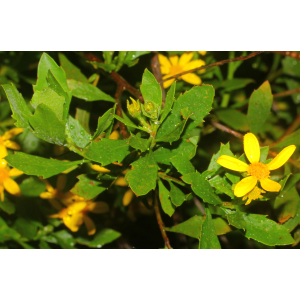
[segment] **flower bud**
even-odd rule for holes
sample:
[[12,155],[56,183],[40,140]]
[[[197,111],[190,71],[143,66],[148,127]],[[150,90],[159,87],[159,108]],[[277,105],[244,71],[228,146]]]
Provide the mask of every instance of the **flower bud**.
[[127,107],[128,111],[132,117],[136,118],[140,116],[141,114],[141,107],[138,99],[136,102],[134,99],[130,97],[130,98],[132,102],[132,103],[131,105],[127,99]]

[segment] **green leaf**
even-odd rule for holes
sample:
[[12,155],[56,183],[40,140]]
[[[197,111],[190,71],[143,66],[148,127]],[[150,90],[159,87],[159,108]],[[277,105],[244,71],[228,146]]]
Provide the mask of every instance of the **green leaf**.
[[98,123],[96,131],[93,137],[91,138],[94,140],[109,127],[112,122],[114,118],[115,106],[114,107],[110,109],[103,114],[103,116],[98,118]]
[[59,120],[54,112],[50,108],[43,104],[40,104],[37,108],[34,115],[30,116],[29,120],[31,125],[34,129],[33,133],[38,137],[50,143],[60,145],[60,146],[64,145],[66,136],[65,135],[65,125],[64,121]]
[[214,224],[212,219],[211,214],[208,208],[206,208],[205,211],[206,215],[203,223],[201,232],[200,237],[199,245],[199,249],[221,249],[220,243],[215,230]]
[[4,220],[0,217],[0,243],[2,243],[5,241],[10,240],[14,240],[18,241],[20,238],[21,237],[19,233],[14,229],[9,227]]
[[171,158],[170,157],[171,162],[178,171],[180,173],[183,175],[195,172],[195,168],[192,164],[187,157],[182,154],[178,155],[177,155]]
[[85,75],[81,73],[80,69],[78,68],[70,62],[64,54],[60,53],[58,54],[61,66],[64,70],[66,74],[66,78],[68,79],[72,79],[80,81],[86,83],[88,83],[88,80]]
[[113,72],[111,71],[115,70],[116,66],[115,64],[108,64],[99,62],[91,61],[86,61],[89,63],[93,65],[96,69],[100,68],[107,72]]
[[192,189],[196,195],[197,195],[204,200],[202,201],[215,205],[222,205],[223,203],[221,199],[217,196],[208,181],[203,178],[200,173],[197,172],[188,174],[182,176],[182,180],[187,183],[190,184]]
[[104,228],[93,236],[91,237],[78,237],[76,240],[77,243],[85,245],[92,248],[102,248],[104,245],[112,242],[121,236],[121,233],[118,232],[112,229],[106,228]]
[[170,144],[175,141],[179,140],[182,133],[187,122],[188,118],[186,118],[186,119],[177,124],[173,124],[173,126],[168,128],[171,130],[165,135],[155,139],[156,142],[169,142]]
[[213,218],[213,222],[216,234],[219,235],[223,235],[231,231],[231,229],[230,227],[225,220],[219,217],[218,217],[214,219]]
[[[272,246],[279,245],[288,245],[293,243],[294,241],[286,227],[279,225],[275,222],[269,219],[267,219],[265,215],[249,214],[231,211],[227,216],[229,223],[234,226],[240,229],[246,229],[246,234],[244,235],[248,238],[251,238],[266,245]],[[237,213],[239,215],[238,220],[236,217]],[[227,214],[229,211],[227,209]]]
[[23,197],[39,197],[41,193],[45,191],[46,186],[44,182],[43,182],[37,177],[31,177],[24,179],[20,185],[19,186],[21,190],[21,193]]
[[212,86],[203,84],[204,85],[194,87],[180,96],[175,102],[171,113],[170,113],[162,124],[157,133],[157,139],[164,136],[170,132],[170,128],[174,128],[174,124],[180,123],[182,118],[181,111],[184,109],[189,108],[189,114],[193,113],[188,122],[186,126],[185,132],[188,132],[203,122],[203,118],[208,114],[211,109],[214,96],[214,89]]
[[82,174],[77,177],[79,180],[71,190],[71,192],[82,197],[86,200],[90,200],[94,198],[109,188],[109,187],[116,178],[106,174],[101,176],[100,179],[97,179],[98,174]]
[[138,196],[145,195],[152,190],[154,190],[156,186],[158,167],[152,152],[148,152],[144,157],[140,157],[140,159],[131,164],[132,169],[126,173],[125,179],[128,183],[133,192]]
[[197,145],[196,145],[189,140],[180,140],[175,142],[171,145],[167,145],[163,147],[159,147],[156,151],[153,152],[156,162],[168,165],[171,165],[171,158],[178,155],[182,155],[188,159],[189,160],[193,158],[195,156],[196,152]]
[[13,84],[4,84],[2,86],[5,92],[10,104],[13,113],[11,117],[17,121],[15,124],[16,127],[27,128],[31,129],[31,127],[29,124],[29,120],[28,120],[31,115],[31,113],[28,106],[22,96]]
[[187,197],[176,185],[171,182],[169,182],[171,188],[170,193],[170,197],[173,204],[177,207],[182,205],[183,203],[187,198]]
[[9,155],[5,157],[5,160],[12,166],[23,172],[28,175],[43,176],[43,178],[48,178],[60,173],[72,167],[85,162],[80,160],[81,161],[66,162],[53,159],[48,159],[20,152],[16,152],[15,154]]
[[264,162],[266,161],[269,150],[269,147],[267,146],[260,148],[260,162]]
[[200,237],[201,232],[203,224],[204,221],[202,216],[194,216],[188,220],[181,223],[175,226],[169,228],[167,227],[165,227],[166,232],[167,231],[181,233],[194,238],[199,239]]
[[157,81],[152,73],[147,69],[145,69],[142,80],[142,84],[140,88],[143,96],[144,98],[145,104],[149,102],[152,102],[155,107],[159,109],[161,108],[162,100],[162,92],[160,84]]
[[270,114],[270,112],[273,100],[273,97],[270,85],[268,81],[265,81],[258,89],[253,92],[250,98],[249,103],[247,117],[249,124],[251,132],[257,135],[263,127],[264,124]]
[[36,236],[37,232],[37,226],[32,222],[26,218],[20,217],[15,222],[13,226],[14,229],[18,231],[21,235],[21,236],[25,237],[29,239],[33,239]]
[[151,52],[152,51],[128,51],[127,55],[126,56],[125,61],[134,61],[141,56],[147,54]]
[[151,141],[150,139],[145,139],[141,138],[138,136],[131,133],[131,136],[129,140],[129,145],[134,148],[143,152],[147,151],[149,148]]
[[4,201],[1,201],[0,199],[0,209],[4,211],[9,214],[14,214],[16,210],[16,207],[14,203],[8,199],[9,198],[4,197]]
[[114,117],[116,119],[126,125],[130,127],[132,127],[146,132],[148,133],[150,132],[146,129],[142,127],[138,126],[135,125],[129,118],[127,119],[122,118],[115,114]]
[[52,232],[54,233],[50,234],[56,238],[59,245],[64,249],[75,249],[74,244],[75,246],[75,240],[73,236],[66,230],[60,230],[62,231]]
[[288,56],[286,56],[282,61],[283,69],[283,73],[287,75],[294,76],[299,78],[300,76],[300,64],[299,60]]
[[219,191],[226,194],[227,195],[232,199],[234,199],[234,193],[233,193],[231,185],[227,182],[226,178],[222,177],[218,175],[209,180],[208,181],[212,187],[214,187]]
[[248,119],[247,121],[247,116],[239,111],[232,109],[228,109],[218,110],[214,112],[221,121],[235,130],[244,131],[244,132],[249,130]]
[[48,87],[48,81],[47,79],[50,68],[52,72],[51,72],[58,82],[61,87],[62,85],[62,87],[64,91],[68,91],[68,87],[67,84],[65,71],[60,67],[56,64],[56,63],[47,53],[43,53],[43,54],[39,62],[38,69],[38,77],[36,85],[33,86],[34,91],[41,91],[46,88]]
[[129,145],[129,140],[114,140],[106,138],[103,138],[99,141],[93,141],[87,149],[83,155],[87,158],[94,161],[99,163],[103,166],[107,165],[114,162],[118,162],[118,163],[122,162],[125,157],[130,154]]
[[66,127],[66,133],[68,136],[69,142],[70,142],[76,145],[77,147],[82,148],[86,147],[92,138],[90,134],[88,134],[78,120],[74,119],[73,117],[69,115],[68,117],[68,121]]
[[171,201],[169,196],[170,194],[169,190],[165,187],[161,180],[158,181],[159,193],[159,197],[163,211],[171,217],[175,211],[175,208]]
[[102,100],[111,102],[115,103],[116,102],[114,98],[113,98],[109,95],[103,92],[98,88],[95,86],[91,84],[78,81],[77,81],[73,79],[69,79],[67,80],[69,89],[71,90],[74,97],[88,101],[93,101]]
[[165,119],[172,109],[173,104],[175,100],[175,93],[176,85],[176,81],[174,81],[169,90],[166,97],[165,101],[165,105],[162,113],[160,119],[161,124]]
[[300,146],[300,129],[296,130],[296,131],[289,135],[285,136],[281,142],[277,143],[273,146],[270,147],[272,148],[280,148],[285,147],[291,145],[293,145]]
[[103,56],[106,64],[110,64],[112,62],[113,54],[114,56],[114,51],[103,51]]
[[289,219],[288,221],[283,224],[283,226],[287,228],[289,231],[290,232],[294,230],[296,226],[298,226],[300,223],[300,206],[298,203],[298,207],[296,213],[294,217]]
[[36,109],[37,108],[39,104],[43,104],[50,108],[56,115],[59,120],[63,120],[63,110],[65,101],[65,97],[63,96],[58,95],[55,91],[50,88],[46,88],[41,91],[36,91],[33,96],[31,101],[31,105]]

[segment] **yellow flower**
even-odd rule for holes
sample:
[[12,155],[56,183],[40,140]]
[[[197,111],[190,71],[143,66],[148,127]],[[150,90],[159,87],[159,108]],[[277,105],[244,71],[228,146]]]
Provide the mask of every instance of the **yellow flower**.
[[244,137],[244,150],[247,157],[250,162],[250,166],[240,160],[230,156],[224,155],[220,156],[217,161],[220,165],[226,168],[236,171],[243,172],[247,172],[248,176],[237,183],[234,189],[234,193],[236,197],[243,197],[253,189],[259,181],[262,188],[267,191],[272,192],[279,192],[282,186],[278,183],[269,179],[270,175],[270,171],[280,168],[291,156],[294,152],[296,148],[295,144],[284,148],[270,163],[266,164],[259,162],[260,158],[260,147],[257,139],[253,133],[247,133]]
[[0,195],[1,201],[4,201],[4,189],[9,193],[16,196],[20,196],[21,195],[21,191],[17,183],[12,179],[10,177],[18,176],[22,174],[23,174],[23,172],[14,168],[10,169],[7,165],[7,163],[4,159],[0,159]]
[[132,103],[130,104],[129,100],[127,100],[127,106],[128,112],[129,112],[131,116],[136,118],[140,116],[141,114],[141,107],[139,101],[140,100],[134,100],[131,96],[130,99]]
[[206,55],[207,51],[198,51],[199,54],[203,56]]
[[[158,56],[162,75],[163,74],[167,74],[162,78],[163,80],[169,77],[183,72],[189,70],[203,66],[206,63],[201,59],[190,61],[193,57],[194,53],[190,52],[191,53],[185,53],[179,58],[176,56],[170,56],[168,60],[168,58],[160,54]],[[200,77],[192,73],[188,73],[177,78],[181,79],[191,84],[196,85],[202,84]],[[169,87],[176,79],[171,79],[163,83],[165,88]]]
[[3,136],[0,136],[0,159],[3,158],[8,155],[7,151],[7,147],[8,148],[15,150],[20,150],[20,146],[16,143],[12,141],[10,141],[11,138],[23,132],[23,128],[13,128],[13,129],[6,131]]
[[255,186],[253,190],[252,190],[243,197],[242,200],[244,201],[248,198],[247,202],[244,204],[246,205],[250,204],[252,200],[262,199],[264,197],[260,194],[265,193],[266,193],[265,191],[256,186]]
[[80,201],[84,200],[84,198],[74,194],[71,191],[63,192],[63,190],[66,184],[67,176],[63,174],[60,174],[57,179],[56,188],[55,190],[48,181],[48,180],[40,178],[46,185],[46,187],[47,191],[40,194],[41,199],[47,199],[53,207],[59,210],[63,209],[63,206],[56,200],[59,200],[66,205],[73,203],[73,201]]

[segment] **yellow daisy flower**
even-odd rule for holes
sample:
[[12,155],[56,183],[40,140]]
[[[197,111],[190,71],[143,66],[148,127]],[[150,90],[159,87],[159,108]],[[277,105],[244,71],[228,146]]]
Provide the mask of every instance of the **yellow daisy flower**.
[[12,179],[10,177],[18,176],[22,174],[23,174],[23,172],[14,168],[10,169],[7,165],[7,163],[4,159],[0,159],[0,195],[1,201],[4,201],[4,189],[9,193],[16,196],[20,196],[21,195],[21,191],[17,183]]
[[[158,53],[158,57],[162,74],[166,74],[162,78],[163,80],[171,76],[173,76],[182,72],[203,66],[206,63],[200,59],[191,61],[195,53],[191,52],[182,54],[180,58],[177,56],[170,56],[168,60],[168,58]],[[188,73],[177,78],[181,79],[191,84],[196,85],[202,84],[200,77],[193,73]],[[170,86],[175,80],[175,79],[171,79],[163,83],[165,89]]]
[[[242,198],[243,201],[247,200],[247,202],[244,204],[246,205],[250,204],[252,200],[262,199],[264,197],[260,194],[265,193],[266,193],[265,191],[256,186],[255,186],[253,190],[252,190],[248,193]],[[247,199],[248,197],[248,200]]]
[[237,197],[243,197],[253,189],[259,181],[262,188],[267,191],[272,192],[279,192],[282,186],[278,183],[269,179],[270,175],[270,171],[280,168],[291,156],[294,152],[296,148],[296,145],[291,145],[283,149],[270,163],[266,164],[259,162],[260,158],[260,147],[257,139],[253,133],[247,133],[244,137],[244,149],[246,156],[250,162],[250,166],[240,160],[230,156],[224,155],[220,156],[217,161],[220,165],[226,168],[236,171],[243,172],[247,172],[248,176],[237,183],[234,189],[234,195]]
[[5,132],[4,135],[0,136],[0,159],[3,158],[8,155],[7,151],[7,147],[8,148],[15,150],[20,150],[20,146],[16,143],[12,141],[10,141],[10,139],[19,134],[23,132],[23,128],[14,128]]
[[96,233],[96,228],[94,223],[92,219],[88,215],[88,213],[91,212],[96,214],[100,214],[105,213],[109,211],[109,207],[107,203],[101,201],[97,202],[89,201],[77,201],[70,204],[65,208],[62,208],[58,214],[52,215],[48,217],[55,218],[61,218],[66,226],[73,232],[77,232],[80,226],[84,223],[88,231],[88,235],[92,235]]

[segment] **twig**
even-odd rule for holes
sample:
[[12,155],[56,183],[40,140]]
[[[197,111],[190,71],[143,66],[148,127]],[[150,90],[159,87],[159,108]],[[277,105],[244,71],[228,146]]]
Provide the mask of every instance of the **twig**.
[[[120,85],[118,85],[115,95],[115,99],[117,103],[116,110],[117,115],[122,118],[123,118],[122,112],[121,101],[121,96],[124,90],[124,86]],[[128,133],[125,124],[119,121],[120,132],[124,140],[125,139],[128,137]]]
[[240,139],[243,139],[243,135],[223,125],[216,122],[211,122],[212,125],[216,128],[220,130],[228,133]]
[[171,76],[161,81],[160,83],[163,82],[167,81],[171,79],[179,77],[183,75],[197,71],[203,70],[211,67],[218,66],[228,63],[238,61],[243,61],[251,58],[255,56],[264,52],[265,51],[256,51],[246,56],[242,56],[231,59],[227,59],[222,61],[217,62],[207,65],[189,70],[185,71],[186,72],[179,73],[173,76]]
[[159,177],[167,181],[172,181],[177,183],[183,186],[185,186],[185,183],[178,179],[173,177],[169,176],[162,172],[158,172]]
[[300,88],[296,88],[298,89],[289,90],[279,93],[273,94],[273,98],[275,98],[287,96],[295,93],[299,93],[300,92]]
[[298,60],[300,60],[300,53],[299,53],[292,51],[266,51],[268,52],[277,53],[285,56],[289,56]]
[[[122,77],[117,73],[114,71],[110,72],[112,73],[104,72],[113,79],[118,85],[119,86],[121,86],[135,97],[141,101],[142,103],[144,102],[143,98],[141,94],[137,89],[132,86]],[[90,61],[100,62],[103,63],[103,61],[99,58],[94,55],[95,54],[89,53],[85,54],[84,52],[84,57]]]
[[160,82],[160,84],[162,91],[162,104],[164,108],[165,98],[165,90],[162,81],[162,76],[159,62],[158,57],[158,53],[159,52],[155,51],[155,54],[151,60],[151,66],[153,73],[153,74],[158,82]]
[[204,216],[205,214],[205,210],[201,203],[197,197],[193,197],[193,201],[196,206],[200,211]]
[[154,207],[158,224],[163,238],[165,243],[165,245],[168,249],[172,249],[167,235],[165,230],[165,226],[162,220],[159,208],[158,199],[157,190],[155,193],[155,203]]

